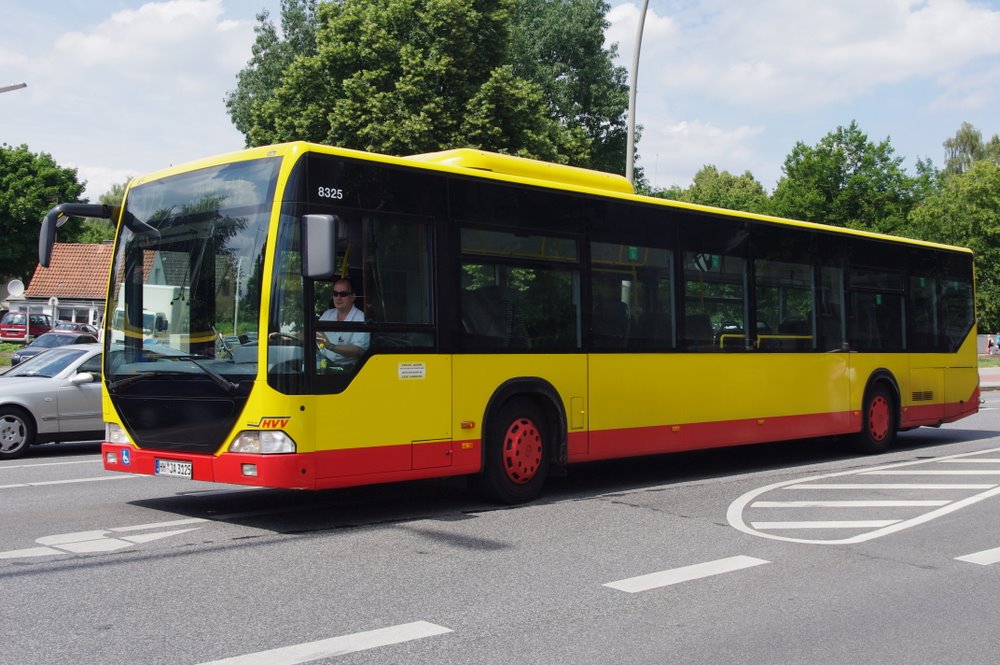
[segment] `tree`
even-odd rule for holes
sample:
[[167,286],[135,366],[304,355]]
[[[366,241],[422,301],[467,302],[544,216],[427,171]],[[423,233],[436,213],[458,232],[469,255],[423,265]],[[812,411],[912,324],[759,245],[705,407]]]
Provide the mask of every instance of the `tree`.
[[682,190],[678,187],[655,193],[659,197],[747,212],[765,212],[768,207],[768,195],[762,184],[757,181],[748,170],[739,176],[735,176],[726,171],[719,172],[714,165],[706,165],[694,176],[693,183],[688,189]]
[[[250,145],[301,139],[391,154],[405,154],[468,146],[586,166],[624,170],[624,116],[628,101],[624,70],[612,65],[613,50],[603,49],[606,3],[596,0],[353,0],[318,4],[288,0],[282,3],[282,27],[291,21],[299,38],[281,37],[263,12],[260,16],[253,56],[226,101],[232,120]],[[301,26],[313,17],[313,32]]]
[[946,174],[964,173],[976,162],[982,160],[990,160],[996,163],[1000,163],[1000,136],[994,135],[989,142],[984,142],[982,133],[968,122],[964,122],[955,136],[944,141],[946,164],[944,170]]
[[584,165],[604,172],[624,173],[627,134],[626,119],[629,92],[626,68],[614,65],[618,45],[604,48],[604,39],[608,24],[606,17],[609,7],[603,0],[521,0],[514,5],[509,56],[516,74],[540,85],[549,108],[562,126],[582,130],[587,142],[589,158]]
[[246,67],[237,74],[237,87],[226,95],[225,104],[235,127],[244,134],[247,147],[263,143],[253,137],[260,105],[273,97],[274,91],[280,86],[283,75],[296,57],[306,57],[314,55],[316,50],[316,0],[281,0],[281,37],[265,9],[257,15],[256,38],[251,50],[251,58]]
[[771,212],[777,215],[861,229],[892,233],[904,229],[908,213],[913,206],[915,182],[901,168],[902,158],[893,156],[894,151],[888,138],[877,144],[870,141],[853,120],[847,128],[840,127],[828,134],[815,146],[808,146],[801,142],[796,144],[783,167],[784,175],[778,182],[771,199]]
[[919,238],[968,247],[974,250],[977,281],[977,317],[981,329],[1000,330],[1000,166],[984,158],[971,164],[966,171],[945,177],[939,190],[931,194],[911,212],[911,229]]
[[[0,245],[0,264],[9,275],[25,278],[30,276],[37,263],[39,224],[46,213],[57,204],[65,202],[79,202],[85,185],[77,181],[77,169],[60,167],[48,153],[31,153],[25,144],[15,148],[3,143],[0,147],[0,234],[5,239]],[[60,229],[60,235],[71,236],[79,229],[80,220],[71,220]]]

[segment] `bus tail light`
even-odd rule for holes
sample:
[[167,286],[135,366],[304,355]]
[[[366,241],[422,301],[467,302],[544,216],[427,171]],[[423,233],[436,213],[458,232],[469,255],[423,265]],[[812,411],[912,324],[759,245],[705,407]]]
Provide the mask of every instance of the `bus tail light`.
[[296,444],[288,435],[280,431],[267,430],[269,431],[242,431],[229,446],[228,451],[232,453],[277,454],[292,453],[296,452]]

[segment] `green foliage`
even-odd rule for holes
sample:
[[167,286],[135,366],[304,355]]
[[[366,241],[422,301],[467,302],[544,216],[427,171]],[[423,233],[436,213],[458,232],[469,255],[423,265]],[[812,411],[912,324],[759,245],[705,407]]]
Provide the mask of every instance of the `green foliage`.
[[269,13],[265,10],[257,15],[258,24],[255,28],[256,39],[252,47],[251,58],[247,65],[237,76],[237,88],[226,95],[225,104],[235,127],[245,136],[247,146],[259,145],[268,141],[255,140],[254,135],[261,120],[259,116],[261,105],[272,97],[287,69],[297,56],[306,57],[315,54],[316,0],[281,0],[281,34],[280,38],[276,27],[269,19]]
[[658,197],[748,212],[762,213],[768,210],[768,195],[762,184],[757,181],[748,170],[739,176],[735,176],[726,171],[719,172],[714,165],[705,165],[694,177],[693,184],[685,190],[676,187],[654,193]]
[[[76,169],[60,167],[48,153],[31,153],[25,144],[15,148],[2,143],[0,147],[0,235],[4,240],[0,245],[0,264],[7,275],[29,280],[37,263],[39,224],[46,213],[57,204],[65,202],[78,202],[85,186],[78,182]],[[71,220],[60,229],[60,238],[71,238],[80,228],[80,220]]]
[[945,140],[943,144],[945,149],[946,163],[944,170],[947,174],[963,173],[970,169],[975,162],[987,160],[1000,165],[1000,136],[994,135],[989,142],[984,142],[980,131],[968,122],[964,122],[954,137]]
[[551,112],[561,125],[582,132],[589,155],[586,161],[570,159],[572,163],[607,172],[623,174],[627,135],[626,118],[628,103],[628,73],[626,68],[615,66],[616,47],[604,48],[608,6],[603,0],[520,0],[514,7],[509,53],[515,74],[539,84]]
[[842,226],[889,233],[899,232],[904,229],[908,213],[913,205],[915,182],[902,167],[902,158],[896,156],[888,138],[877,144],[870,141],[854,121],[847,127],[840,127],[823,137],[815,147],[798,142],[784,163],[784,175],[779,181],[771,199],[771,212],[776,215]]
[[231,118],[250,146],[298,139],[391,154],[410,154],[466,146],[622,172],[627,88],[624,69],[613,67],[613,52],[602,47],[607,3],[595,0],[357,0],[321,3],[286,0],[282,5],[282,37],[264,12],[260,16],[252,57],[226,101]]

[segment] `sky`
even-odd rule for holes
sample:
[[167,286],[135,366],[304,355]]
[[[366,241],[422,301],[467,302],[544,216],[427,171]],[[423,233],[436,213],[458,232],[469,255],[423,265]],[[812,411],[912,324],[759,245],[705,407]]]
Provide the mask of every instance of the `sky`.
[[[944,165],[943,141],[955,135],[963,122],[970,122],[987,138],[1000,132],[1000,0],[754,0],[650,0],[643,31],[637,89],[636,118],[643,131],[636,149],[648,181],[656,187],[688,186],[697,171],[709,164],[737,175],[749,171],[770,191],[781,176],[783,162],[798,141],[813,146],[825,135],[854,121],[875,143],[887,138],[911,174],[919,157]],[[26,88],[0,94],[0,143],[48,153],[62,166],[76,168],[91,201],[129,177],[245,146],[242,136],[232,125],[222,101],[249,58],[257,12],[265,8],[276,18],[281,0],[6,0],[0,21],[0,87],[25,81]],[[630,68],[642,0],[610,0],[608,44],[618,44],[618,63]]]

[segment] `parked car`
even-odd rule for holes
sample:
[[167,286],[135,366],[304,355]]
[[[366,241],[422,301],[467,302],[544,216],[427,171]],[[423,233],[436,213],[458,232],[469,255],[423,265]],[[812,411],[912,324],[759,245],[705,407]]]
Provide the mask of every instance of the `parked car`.
[[95,440],[103,437],[103,419],[101,407],[101,344],[80,344],[51,349],[28,360],[0,375],[0,459],[10,459],[22,456],[31,444],[55,441]]
[[64,331],[51,331],[39,336],[26,346],[14,352],[11,357],[11,366],[16,365],[46,350],[66,345],[95,343],[99,340],[92,334]]
[[57,321],[52,330],[55,331],[72,331],[86,333],[94,335],[96,337],[99,331],[97,327],[86,323],[62,321]]
[[28,334],[32,337],[36,337],[50,331],[52,327],[52,317],[44,314],[30,314],[23,312],[8,311],[0,320],[0,341],[25,341],[25,334],[26,320],[28,324]]

